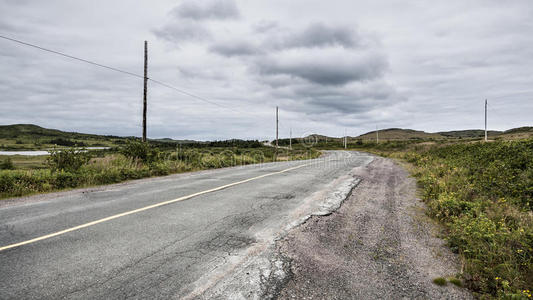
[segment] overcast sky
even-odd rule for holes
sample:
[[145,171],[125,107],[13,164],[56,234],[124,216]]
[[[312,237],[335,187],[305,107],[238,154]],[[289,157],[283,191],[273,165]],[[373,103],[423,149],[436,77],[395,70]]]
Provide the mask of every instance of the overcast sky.
[[[280,135],[287,138],[291,127],[294,137],[314,133],[340,136],[347,130],[349,135],[358,135],[375,129],[397,127],[433,131],[483,128],[483,101],[489,98],[489,128],[499,130],[533,124],[533,1],[469,0],[426,1],[392,0],[355,1],[351,0],[277,0],[249,1],[226,0],[142,1],[122,0],[60,1],[0,0],[0,34],[142,75],[143,40],[149,41],[149,76],[214,102],[219,106],[195,99],[154,83],[149,83],[148,134],[151,138],[164,137],[205,140],[235,138],[273,139],[275,132],[275,106],[280,106]],[[31,123],[50,128],[91,133],[140,136],[141,131],[142,95],[142,79],[103,69],[0,39],[0,124]]]

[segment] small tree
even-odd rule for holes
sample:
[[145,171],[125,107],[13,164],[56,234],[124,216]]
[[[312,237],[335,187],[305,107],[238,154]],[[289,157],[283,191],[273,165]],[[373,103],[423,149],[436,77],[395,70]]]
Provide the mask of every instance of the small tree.
[[85,164],[90,160],[90,156],[85,150],[67,149],[61,150],[54,150],[50,151],[50,155],[47,159],[47,165],[54,171],[62,170],[69,171],[77,171]]

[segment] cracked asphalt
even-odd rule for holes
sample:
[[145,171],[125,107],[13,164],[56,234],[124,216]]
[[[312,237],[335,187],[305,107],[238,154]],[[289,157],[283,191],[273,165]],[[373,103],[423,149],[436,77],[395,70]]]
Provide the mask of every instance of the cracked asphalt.
[[273,163],[213,170],[134,181],[122,184],[0,201],[0,247],[25,241],[118,214],[251,178],[276,172],[301,165],[305,166],[282,173],[278,173],[180,201],[131,214],[28,244],[0,251],[0,299],[68,298],[73,299],[116,299],[201,298],[204,292],[223,278],[231,275],[231,266],[239,264],[239,255],[255,255],[253,251],[246,251],[265,243],[271,243],[283,228],[309,212],[301,205],[309,205],[309,201],[322,190],[331,187],[331,183],[355,168],[367,165],[374,158],[362,153],[332,150],[317,160]]
[[277,244],[278,255],[290,261],[290,274],[272,298],[283,299],[474,299],[468,290],[449,284],[445,286],[438,286],[431,281],[438,277],[455,277],[461,271],[458,259],[445,245],[444,241],[438,238],[439,229],[425,214],[424,203],[416,197],[416,180],[409,177],[406,170],[389,159],[377,157],[370,164],[355,170],[354,175],[361,179],[361,183],[353,191],[340,208],[329,216],[311,218],[308,222],[293,230]]

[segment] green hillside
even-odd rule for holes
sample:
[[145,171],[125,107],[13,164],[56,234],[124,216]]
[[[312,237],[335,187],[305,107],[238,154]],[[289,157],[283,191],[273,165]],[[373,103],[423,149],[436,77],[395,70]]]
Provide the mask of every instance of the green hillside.
[[[439,132],[437,133],[448,138],[480,138],[484,137],[485,131],[480,129],[473,129],[471,130],[463,130],[453,131]],[[488,131],[488,137],[495,137],[503,133],[500,131]]]
[[127,139],[132,139],[129,137],[107,136],[64,131],[44,128],[36,125],[28,124],[16,124],[14,125],[4,125],[0,126],[0,149],[9,150],[21,150],[44,149],[60,146],[98,147],[109,147],[124,144]]
[[[437,133],[428,133],[423,131],[419,131],[410,129],[391,128],[378,131],[380,141],[381,140],[429,140],[444,139],[445,137]],[[376,140],[376,131],[372,131],[359,136],[358,135],[357,139],[368,140]]]
[[498,136],[499,139],[512,140],[523,139],[532,138],[533,136],[533,127],[530,127],[526,126],[524,127],[514,128],[503,132],[500,136]]

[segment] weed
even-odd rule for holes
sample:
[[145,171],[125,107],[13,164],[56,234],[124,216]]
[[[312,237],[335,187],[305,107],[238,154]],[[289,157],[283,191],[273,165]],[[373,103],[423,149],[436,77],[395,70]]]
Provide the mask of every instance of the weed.
[[447,285],[447,280],[445,278],[439,277],[434,279],[433,278],[433,283],[440,286],[443,286]]
[[454,277],[450,278],[449,277],[448,281],[456,286],[461,287],[463,287],[463,284],[461,280],[456,278],[452,278]]

